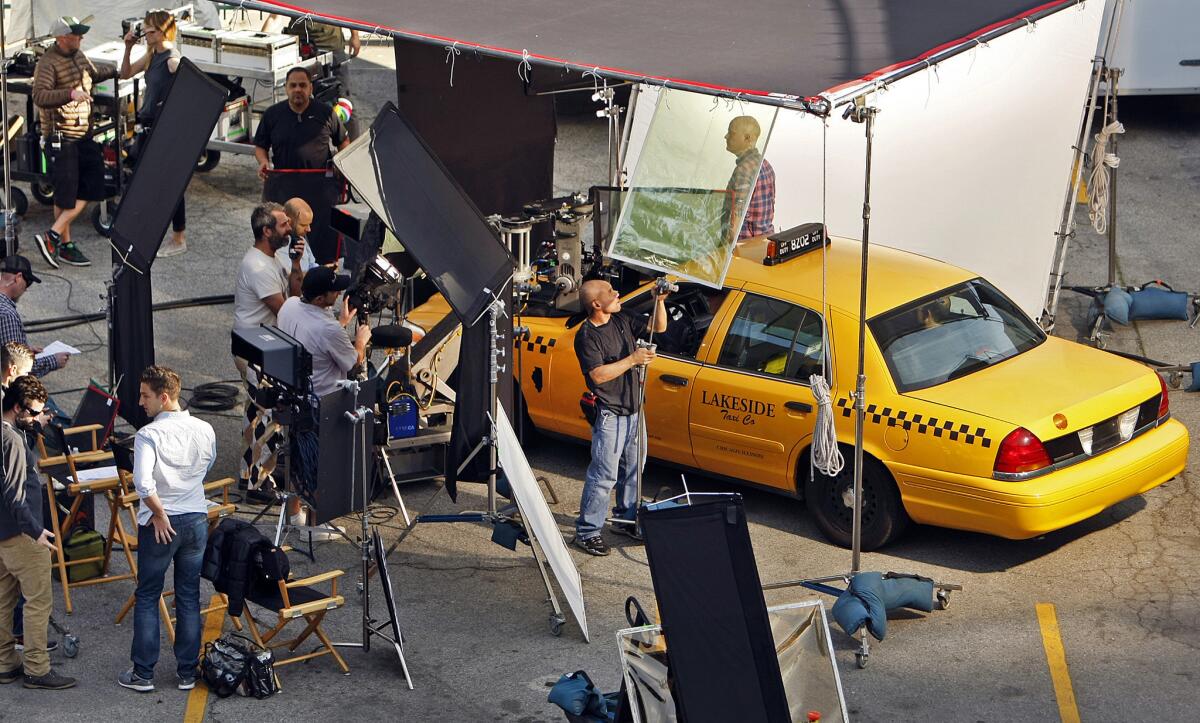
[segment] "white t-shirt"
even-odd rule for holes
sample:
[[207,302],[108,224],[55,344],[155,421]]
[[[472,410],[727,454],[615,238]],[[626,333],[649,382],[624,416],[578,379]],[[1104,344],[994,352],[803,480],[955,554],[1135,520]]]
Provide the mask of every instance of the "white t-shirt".
[[280,330],[299,341],[312,357],[312,375],[314,392],[320,398],[336,390],[336,382],[345,379],[347,373],[357,361],[357,353],[346,331],[331,314],[330,310],[304,302],[300,297],[291,297],[285,301],[279,312],[277,325]]
[[276,261],[274,256],[268,256],[258,249],[251,247],[244,256],[239,267],[235,290],[234,328],[244,329],[257,327],[262,324],[276,324],[276,316],[262,300],[275,294],[287,297],[288,285],[287,275]]

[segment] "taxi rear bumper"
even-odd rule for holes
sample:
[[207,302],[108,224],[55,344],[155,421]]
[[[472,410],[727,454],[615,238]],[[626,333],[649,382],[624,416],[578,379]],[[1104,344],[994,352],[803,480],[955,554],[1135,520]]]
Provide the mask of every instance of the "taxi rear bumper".
[[1186,465],[1189,437],[1186,427],[1176,420],[1171,419],[1131,441],[1097,457],[1029,480],[1009,482],[902,465],[889,465],[897,481],[906,510],[913,520],[920,523],[982,532],[1012,539],[1025,539],[1068,526],[1102,512],[1106,508],[1151,489],[1178,475]]

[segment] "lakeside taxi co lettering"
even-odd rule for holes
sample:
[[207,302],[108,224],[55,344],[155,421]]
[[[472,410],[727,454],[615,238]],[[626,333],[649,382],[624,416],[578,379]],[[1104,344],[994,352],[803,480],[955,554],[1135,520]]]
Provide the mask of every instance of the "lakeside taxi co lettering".
[[733,395],[711,393],[706,390],[702,390],[702,404],[720,408],[724,421],[735,421],[747,426],[755,424],[755,416],[775,417],[775,404]]

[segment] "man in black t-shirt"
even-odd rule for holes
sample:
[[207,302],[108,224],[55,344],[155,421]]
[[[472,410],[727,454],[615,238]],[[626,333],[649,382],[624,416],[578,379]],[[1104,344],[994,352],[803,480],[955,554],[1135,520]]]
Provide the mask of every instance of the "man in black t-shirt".
[[[597,398],[597,416],[592,431],[591,462],[587,470],[573,544],[592,555],[605,556],[610,550],[600,535],[607,515],[609,493],[617,486],[617,502],[612,514],[619,519],[635,519],[638,502],[636,480],[639,468],[645,461],[645,434],[640,425],[641,389],[635,368],[649,363],[655,358],[654,350],[637,347],[637,338],[666,330],[665,294],[656,297],[653,320],[644,321],[631,313],[622,311],[619,295],[606,280],[589,280],[582,285],[580,295],[582,304],[589,317],[582,322],[573,344],[588,388]],[[634,525],[616,524],[611,531],[639,539]]]
[[310,72],[304,67],[294,67],[287,73],[286,81],[287,100],[271,106],[264,112],[254,136],[255,156],[259,164],[259,175],[265,182],[271,169],[325,169],[332,157],[331,144],[339,151],[350,143],[345,128],[330,105],[312,100],[313,89]]

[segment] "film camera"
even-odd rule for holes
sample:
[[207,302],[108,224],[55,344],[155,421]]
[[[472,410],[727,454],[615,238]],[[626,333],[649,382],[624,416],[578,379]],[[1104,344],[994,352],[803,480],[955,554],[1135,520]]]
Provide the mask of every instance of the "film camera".
[[365,324],[371,314],[395,305],[400,286],[403,282],[403,276],[400,270],[390,257],[397,254],[375,254],[360,268],[346,294],[350,307],[356,310],[359,323]]

